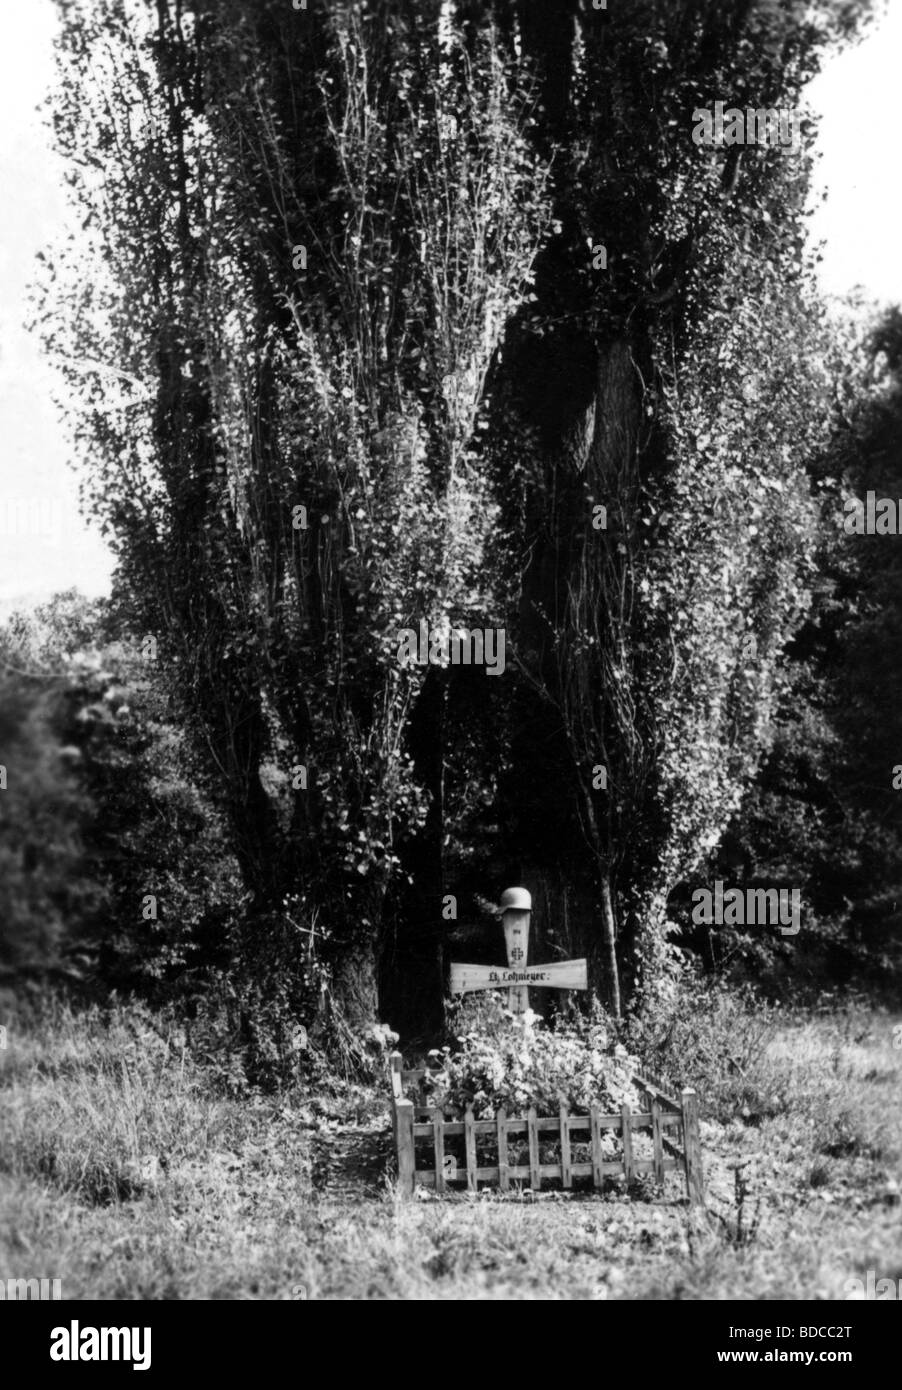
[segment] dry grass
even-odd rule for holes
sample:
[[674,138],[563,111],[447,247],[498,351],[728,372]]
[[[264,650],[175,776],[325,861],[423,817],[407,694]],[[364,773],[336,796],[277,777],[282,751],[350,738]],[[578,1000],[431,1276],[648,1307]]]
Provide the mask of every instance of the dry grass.
[[902,1277],[902,1209],[899,1204],[902,1125],[897,1103],[902,1081],[902,1052],[893,1049],[890,1017],[862,1013],[816,1018],[783,1028],[751,1074],[737,1080],[735,1119],[702,1125],[712,1220],[709,1230],[694,1229],[672,1193],[655,1202],[559,1194],[397,1203],[388,1173],[387,1117],[378,1113],[359,1127],[346,1121],[368,1112],[359,1095],[328,1103],[223,1100],[212,1091],[175,1036],[159,1036],[146,1017],[133,1009],[78,1017],[56,1005],[27,1025],[11,1019],[9,1049],[0,1055],[0,1277],[59,1277],[66,1299],[354,1299],[843,1298],[845,1280],[874,1268],[878,1277]]

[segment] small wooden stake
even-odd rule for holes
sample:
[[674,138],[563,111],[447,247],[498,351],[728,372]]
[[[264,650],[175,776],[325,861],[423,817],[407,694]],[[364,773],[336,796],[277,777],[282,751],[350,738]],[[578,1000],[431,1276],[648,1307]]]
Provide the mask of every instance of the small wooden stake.
[[509,1172],[506,1110],[502,1107],[497,1110],[496,1119],[498,1151],[499,1186],[502,1191],[509,1190],[510,1182]]
[[569,1118],[568,1107],[561,1105],[559,1114],[561,1157],[561,1168],[562,1184],[565,1189],[572,1188],[571,1153]]
[[530,1107],[527,1112],[530,1179],[530,1186],[535,1190],[539,1190],[541,1186],[538,1131],[537,1126],[537,1113],[535,1107]]
[[705,1206],[697,1095],[694,1089],[688,1088],[682,1091],[683,1144],[688,1197],[690,1206]]

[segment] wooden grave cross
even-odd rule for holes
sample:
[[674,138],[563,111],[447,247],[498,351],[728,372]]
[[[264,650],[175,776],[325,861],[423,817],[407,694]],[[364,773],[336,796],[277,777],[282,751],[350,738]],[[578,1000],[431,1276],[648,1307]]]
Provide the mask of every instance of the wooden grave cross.
[[507,969],[477,964],[451,964],[451,993],[457,994],[508,987],[508,1005],[513,1013],[524,1013],[529,1007],[529,984],[545,988],[587,990],[587,962],[585,958],[539,966],[527,965],[531,904],[531,896],[525,888],[512,888],[503,892],[500,903],[508,963]]

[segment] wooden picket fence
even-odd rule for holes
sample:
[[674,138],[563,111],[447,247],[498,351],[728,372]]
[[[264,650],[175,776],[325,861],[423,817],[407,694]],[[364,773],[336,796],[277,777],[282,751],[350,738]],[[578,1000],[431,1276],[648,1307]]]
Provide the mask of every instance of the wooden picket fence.
[[[427,1069],[404,1069],[400,1052],[391,1053],[392,1111],[394,1141],[400,1194],[411,1199],[418,1185],[443,1193],[458,1183],[475,1193],[480,1182],[495,1184],[505,1192],[514,1180],[539,1191],[543,1179],[558,1180],[568,1190],[576,1177],[592,1177],[593,1188],[600,1188],[605,1177],[622,1176],[629,1182],[635,1175],[651,1173],[659,1183],[668,1171],[683,1169],[690,1206],[704,1206],[704,1193],[696,1091],[684,1089],[678,1102],[647,1078],[633,1077],[647,1108],[636,1113],[626,1104],[618,1114],[604,1114],[594,1105],[587,1114],[570,1114],[563,1105],[556,1116],[540,1117],[532,1107],[524,1117],[509,1117],[502,1108],[492,1120],[476,1120],[470,1107],[461,1118],[446,1118],[442,1108],[426,1103],[420,1087]],[[497,1163],[487,1166],[477,1163],[477,1136],[495,1136]],[[552,1163],[539,1161],[541,1135],[559,1137],[560,1159]],[[653,1157],[640,1160],[633,1155],[633,1135],[638,1131],[651,1132]],[[509,1164],[509,1139],[527,1136],[528,1164]],[[463,1136],[465,1164],[446,1162],[446,1139]],[[620,1138],[621,1155],[616,1160],[603,1157],[602,1135],[610,1130]],[[574,1135],[591,1150],[591,1162],[572,1161]],[[418,1152],[431,1148],[431,1164],[417,1167]],[[406,1087],[413,1087],[415,1096],[407,1095]]]

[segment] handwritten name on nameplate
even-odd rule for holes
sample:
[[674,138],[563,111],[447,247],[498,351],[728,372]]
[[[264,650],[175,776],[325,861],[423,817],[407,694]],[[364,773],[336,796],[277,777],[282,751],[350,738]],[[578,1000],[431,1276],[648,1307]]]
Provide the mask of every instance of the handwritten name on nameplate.
[[516,969],[475,964],[452,964],[450,987],[453,994],[496,988],[501,988],[526,984],[540,987],[583,990],[587,988],[587,963],[584,959],[539,966],[533,966]]

